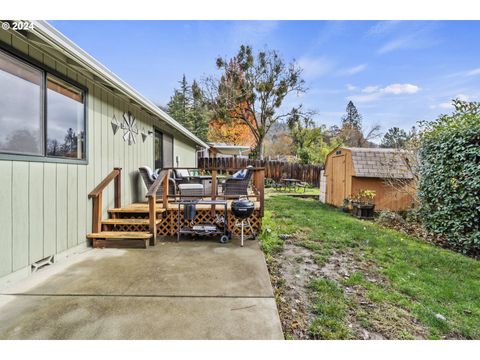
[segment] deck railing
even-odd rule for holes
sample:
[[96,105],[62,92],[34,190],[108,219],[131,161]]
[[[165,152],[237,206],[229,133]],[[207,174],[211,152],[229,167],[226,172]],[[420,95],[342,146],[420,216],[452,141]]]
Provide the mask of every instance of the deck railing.
[[[170,198],[176,200],[181,197],[181,194],[173,195],[169,193],[169,180],[172,170],[193,170],[202,173],[210,172],[211,178],[211,193],[203,195],[188,195],[188,198],[203,198],[208,197],[214,200],[219,198],[226,199],[233,199],[238,198],[238,195],[232,195],[218,194],[217,190],[218,176],[219,171],[228,173],[237,171],[239,168],[224,168],[220,169],[214,168],[205,168],[201,169],[192,167],[178,167],[174,168],[164,168],[156,180],[148,190],[147,195],[150,204],[155,204],[157,200],[156,198],[156,194],[161,184],[163,184],[163,196],[162,201],[164,209],[168,209],[168,203]],[[249,194],[244,196],[250,198],[255,198],[260,204],[260,210],[261,216],[263,216],[264,210],[264,195],[265,169],[261,167],[251,168],[251,171],[253,171],[252,182],[253,195]],[[215,205],[212,205],[212,214],[215,214]]]
[[92,198],[93,202],[92,211],[92,232],[95,233],[101,232],[102,216],[102,198],[103,190],[109,185],[112,180],[114,180],[114,205],[117,209],[121,207],[121,174],[122,168],[116,167],[88,194],[88,198]]

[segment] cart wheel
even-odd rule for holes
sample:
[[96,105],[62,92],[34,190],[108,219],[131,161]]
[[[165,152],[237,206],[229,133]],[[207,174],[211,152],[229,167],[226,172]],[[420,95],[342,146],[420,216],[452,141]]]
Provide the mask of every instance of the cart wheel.
[[224,244],[228,242],[229,240],[228,236],[226,235],[222,235],[220,239],[220,243]]

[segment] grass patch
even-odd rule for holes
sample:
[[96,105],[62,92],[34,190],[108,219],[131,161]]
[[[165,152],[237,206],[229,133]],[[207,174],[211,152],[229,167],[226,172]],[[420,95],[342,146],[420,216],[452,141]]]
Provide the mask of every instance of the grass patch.
[[[477,303],[480,298],[480,262],[471,258],[426,243],[393,230],[382,228],[373,223],[356,219],[335,209],[311,199],[302,199],[281,195],[267,196],[264,223],[264,232],[261,237],[262,248],[268,255],[282,250],[283,242],[277,235],[301,233],[302,237],[299,244],[313,251],[315,262],[324,265],[333,254],[350,253],[352,262],[358,262],[360,269],[336,285],[345,286],[361,286],[367,300],[376,306],[371,311],[355,308],[357,321],[368,326],[390,321],[396,328],[388,332],[398,338],[411,338],[416,336],[413,330],[407,326],[409,322],[416,322],[426,329],[426,338],[457,338],[480,339],[480,308]],[[316,317],[311,326],[312,335],[321,338],[348,338],[350,334],[345,322],[345,306],[353,306],[340,289],[324,279],[319,279],[312,284],[317,299],[314,306]],[[366,273],[374,277],[384,279],[380,284],[367,280]],[[390,319],[381,312],[394,311]],[[333,304],[330,299],[337,299]]]
[[335,339],[348,339],[352,338],[352,333],[346,325],[346,319],[348,307],[342,289],[334,282],[327,279],[319,279],[312,282],[310,288],[315,292],[314,310],[316,317],[310,326],[310,333],[317,339],[324,339],[328,340]]

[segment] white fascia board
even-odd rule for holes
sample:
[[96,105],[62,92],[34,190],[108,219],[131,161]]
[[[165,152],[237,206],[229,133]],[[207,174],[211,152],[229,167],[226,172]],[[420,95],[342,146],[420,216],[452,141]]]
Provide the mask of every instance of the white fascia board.
[[199,145],[204,148],[210,148],[208,145],[176,121],[152,102],[146,98],[124,81],[118,76],[57,30],[46,21],[33,21],[34,25],[34,33],[46,41],[59,47],[70,57],[81,64],[87,69],[103,80],[129,97],[135,100],[141,105],[163,120],[168,124]]

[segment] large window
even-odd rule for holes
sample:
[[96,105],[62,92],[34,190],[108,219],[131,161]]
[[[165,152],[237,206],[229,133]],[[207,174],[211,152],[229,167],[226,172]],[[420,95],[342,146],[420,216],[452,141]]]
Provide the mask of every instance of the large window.
[[42,100],[43,74],[41,71],[11,57],[0,51],[0,152],[13,153],[32,155],[43,155],[43,113]]
[[47,78],[47,145],[46,150],[48,156],[55,156],[82,159],[84,158],[85,129],[84,126],[84,97],[82,91],[57,78],[50,75]]
[[5,52],[0,51],[0,153],[8,154],[27,155],[48,158],[86,160],[85,150],[85,91],[41,69],[30,65]]

